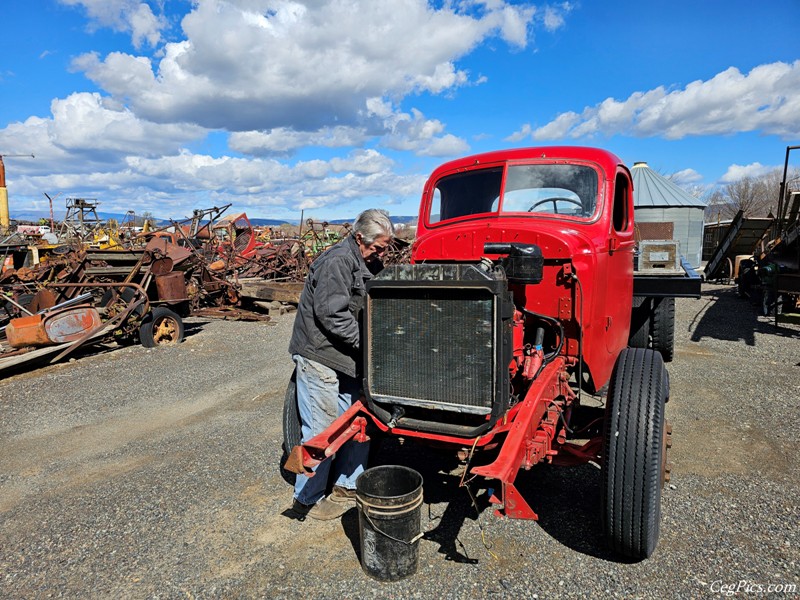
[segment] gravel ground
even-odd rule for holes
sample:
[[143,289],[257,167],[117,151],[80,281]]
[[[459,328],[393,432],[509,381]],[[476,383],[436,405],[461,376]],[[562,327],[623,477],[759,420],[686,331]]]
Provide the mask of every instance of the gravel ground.
[[496,518],[486,504],[486,482],[474,482],[477,513],[448,456],[409,445],[384,444],[374,459],[416,467],[426,478],[418,574],[396,583],[379,583],[365,576],[359,565],[358,517],[354,509],[336,522],[295,521],[281,514],[291,503],[291,489],[280,475],[282,397],[292,366],[286,351],[293,315],[278,316],[269,324],[190,319],[185,342],[177,347],[148,350],[138,346],[101,353],[8,378],[0,384],[0,598],[62,597],[141,598],[273,597],[278,598],[515,598],[583,597],[666,598],[713,597],[744,581],[740,596],[760,595],[756,586],[800,585],[800,327],[776,328],[727,287],[705,285],[702,299],[677,301],[676,357],[669,366],[673,395],[666,412],[673,425],[672,482],[663,495],[661,540],[653,558],[637,563],[620,562],[604,548],[598,520],[599,470],[591,465],[569,468],[540,466],[518,477],[519,488],[540,516],[539,523]]

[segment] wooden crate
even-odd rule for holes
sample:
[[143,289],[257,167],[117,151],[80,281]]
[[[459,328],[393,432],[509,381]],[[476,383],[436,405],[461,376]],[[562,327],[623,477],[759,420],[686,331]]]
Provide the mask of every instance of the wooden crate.
[[639,255],[637,271],[641,273],[672,273],[681,271],[679,241],[672,240],[668,241],[660,241],[644,240],[639,243]]

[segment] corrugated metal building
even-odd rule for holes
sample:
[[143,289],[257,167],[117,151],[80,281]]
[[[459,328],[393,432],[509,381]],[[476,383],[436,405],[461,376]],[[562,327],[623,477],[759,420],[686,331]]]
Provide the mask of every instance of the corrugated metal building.
[[649,168],[646,162],[636,162],[631,170],[634,189],[634,219],[641,239],[673,239],[680,242],[680,252],[694,268],[700,266],[702,256],[703,228],[705,203],[690,194],[666,178]]

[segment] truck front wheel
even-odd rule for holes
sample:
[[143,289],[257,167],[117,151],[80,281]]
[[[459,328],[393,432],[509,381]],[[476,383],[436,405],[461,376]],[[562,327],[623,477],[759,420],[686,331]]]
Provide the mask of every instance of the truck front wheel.
[[663,482],[663,461],[665,449],[665,403],[669,394],[666,370],[661,355],[651,349],[628,349],[622,351],[617,360],[611,378],[606,402],[604,431],[602,517],[604,533],[612,549],[619,554],[638,560],[649,557],[655,549],[659,535],[661,489]]

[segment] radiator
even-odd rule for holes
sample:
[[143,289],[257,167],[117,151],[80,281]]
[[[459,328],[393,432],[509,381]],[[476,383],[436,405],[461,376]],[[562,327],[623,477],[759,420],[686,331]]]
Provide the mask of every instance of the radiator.
[[511,358],[511,320],[513,307],[505,277],[500,274],[486,272],[473,265],[399,265],[387,268],[367,285],[365,332],[365,392],[368,399],[390,412],[392,407],[415,407],[417,418],[426,411],[438,411],[427,418],[447,421],[447,413],[472,415],[484,417],[503,414],[507,407],[509,388],[508,364]]

